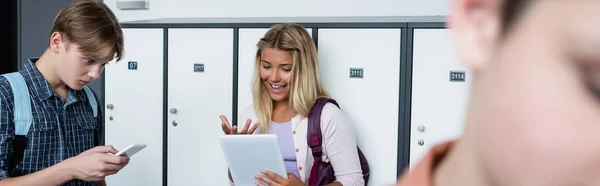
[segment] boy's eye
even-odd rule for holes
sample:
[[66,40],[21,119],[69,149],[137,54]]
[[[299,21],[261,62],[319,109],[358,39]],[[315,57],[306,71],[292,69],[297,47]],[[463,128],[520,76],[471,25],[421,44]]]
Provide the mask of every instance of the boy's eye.
[[94,60],[89,58],[85,58],[85,62],[88,64],[93,64],[94,62]]

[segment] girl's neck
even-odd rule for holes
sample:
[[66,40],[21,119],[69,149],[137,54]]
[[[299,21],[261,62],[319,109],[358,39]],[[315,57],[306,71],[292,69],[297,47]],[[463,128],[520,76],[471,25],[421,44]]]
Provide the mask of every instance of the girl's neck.
[[285,122],[290,121],[293,116],[294,116],[293,111],[293,109],[291,108],[288,100],[284,100],[282,101],[278,101],[273,103],[273,109],[272,120],[276,122],[281,123]]

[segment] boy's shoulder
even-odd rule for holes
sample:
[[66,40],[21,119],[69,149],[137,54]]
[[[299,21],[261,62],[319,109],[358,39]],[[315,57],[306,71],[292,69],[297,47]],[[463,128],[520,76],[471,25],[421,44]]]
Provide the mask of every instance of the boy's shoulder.
[[4,108],[8,107],[8,112],[10,116],[8,117],[11,118],[12,118],[12,107],[14,107],[14,101],[13,95],[12,88],[9,82],[5,77],[0,74],[0,106],[1,104],[3,109]]
[[13,95],[11,86],[9,82],[8,83],[8,79],[0,74],[0,100],[4,101],[6,99],[12,99],[12,95]]

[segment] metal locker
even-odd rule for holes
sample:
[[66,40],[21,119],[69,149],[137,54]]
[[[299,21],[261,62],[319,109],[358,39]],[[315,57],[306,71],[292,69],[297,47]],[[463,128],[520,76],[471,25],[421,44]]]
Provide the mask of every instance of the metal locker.
[[133,143],[144,143],[148,146],[133,157],[128,165],[117,174],[106,177],[107,185],[137,185],[158,186],[162,185],[163,125],[163,60],[163,29],[144,29],[124,28],[125,55],[121,62],[110,61],[105,68],[105,86],[104,90],[105,98],[105,143],[119,150]]
[[401,29],[392,28],[388,29],[332,29],[318,29],[318,43],[321,77],[325,87],[339,103],[342,110],[349,119],[349,125],[354,128],[358,145],[369,161],[371,173],[369,185],[383,185],[396,183],[397,175],[397,170],[398,127],[399,71],[401,39]]
[[218,141],[218,136],[222,135],[221,122],[218,116],[224,115],[231,119],[232,109],[233,77],[233,44],[234,32],[232,28],[169,28],[168,33],[168,129],[168,145],[167,149],[168,159],[168,185],[229,185],[227,174],[227,165]]
[[452,39],[451,30],[445,29],[414,29],[413,48],[413,56],[411,122],[410,137],[411,135],[410,148],[410,161],[409,165],[411,168],[429,151],[432,146],[441,142],[458,137],[462,133],[464,118],[466,112],[470,90],[472,76],[467,68],[457,58],[454,48]]

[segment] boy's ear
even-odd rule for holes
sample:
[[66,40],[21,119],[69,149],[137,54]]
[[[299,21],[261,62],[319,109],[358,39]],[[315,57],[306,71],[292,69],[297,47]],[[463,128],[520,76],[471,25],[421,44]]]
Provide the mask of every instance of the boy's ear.
[[501,29],[501,10],[502,0],[454,0],[452,6],[450,14],[448,18],[448,27],[452,30],[455,46],[461,61],[470,68],[475,70],[479,69],[486,64],[495,49]]
[[57,53],[59,52],[61,47],[64,47],[64,40],[61,33],[57,32],[53,32],[51,35],[50,40],[50,48],[52,52]]

